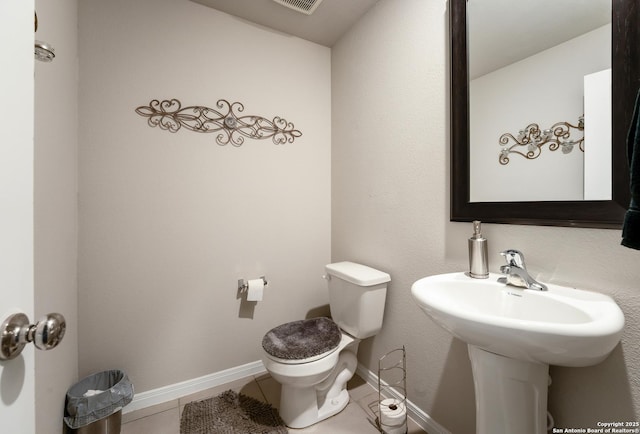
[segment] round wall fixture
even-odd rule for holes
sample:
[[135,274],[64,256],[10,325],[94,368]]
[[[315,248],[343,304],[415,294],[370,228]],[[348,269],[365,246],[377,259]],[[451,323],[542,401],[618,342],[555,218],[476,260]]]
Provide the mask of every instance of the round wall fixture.
[[34,51],[35,59],[40,61],[47,62],[51,62],[55,57],[55,51],[52,46],[45,42],[36,40],[35,42]]

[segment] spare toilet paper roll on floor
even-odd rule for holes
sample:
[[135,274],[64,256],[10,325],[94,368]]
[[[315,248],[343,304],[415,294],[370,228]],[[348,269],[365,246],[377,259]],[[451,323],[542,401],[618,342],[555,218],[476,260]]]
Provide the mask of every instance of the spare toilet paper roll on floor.
[[261,279],[253,279],[248,281],[247,301],[262,301],[263,297],[264,287],[264,280],[260,278]]
[[383,431],[387,434],[404,434],[407,432],[406,419],[406,407],[400,400],[389,398],[390,399],[385,399],[380,402],[380,423],[381,421]]

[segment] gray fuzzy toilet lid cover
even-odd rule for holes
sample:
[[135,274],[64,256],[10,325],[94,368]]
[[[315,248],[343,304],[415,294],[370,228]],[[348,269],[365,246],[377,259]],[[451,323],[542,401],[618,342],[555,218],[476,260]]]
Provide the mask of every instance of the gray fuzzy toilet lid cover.
[[331,319],[323,317],[294,321],[275,327],[265,334],[262,341],[262,346],[267,353],[278,358],[292,360],[299,360],[313,357],[332,350],[336,348],[340,342],[341,338],[341,332],[339,328]]

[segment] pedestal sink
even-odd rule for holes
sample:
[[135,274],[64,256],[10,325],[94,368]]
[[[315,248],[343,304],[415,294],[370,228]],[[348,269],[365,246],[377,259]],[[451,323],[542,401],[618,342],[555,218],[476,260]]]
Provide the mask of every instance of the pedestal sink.
[[491,273],[488,279],[474,279],[462,272],[425,277],[412,284],[412,295],[424,312],[447,331],[468,344],[473,373],[476,397],[476,430],[478,434],[518,433],[527,434],[546,434],[548,371],[549,364],[575,367],[595,365],[605,359],[619,342],[624,324],[624,316],[615,301],[604,294],[550,284],[547,291],[524,289],[498,282],[500,275]]

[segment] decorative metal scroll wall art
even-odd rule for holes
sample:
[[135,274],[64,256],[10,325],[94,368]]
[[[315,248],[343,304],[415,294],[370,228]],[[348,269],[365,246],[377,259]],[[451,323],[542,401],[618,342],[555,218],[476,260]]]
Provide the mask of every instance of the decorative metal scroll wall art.
[[499,160],[500,164],[505,165],[509,163],[509,154],[518,154],[528,159],[536,159],[541,155],[543,146],[548,145],[548,149],[551,151],[561,150],[563,154],[569,154],[576,146],[584,153],[584,136],[575,139],[570,136],[575,131],[584,132],[584,117],[580,117],[577,126],[566,122],[559,122],[552,125],[549,129],[541,130],[538,124],[533,123],[529,125],[524,129],[519,131],[517,138],[508,132],[500,136],[499,141],[500,146],[504,146],[499,155]]
[[239,102],[230,103],[224,99],[217,100],[216,109],[203,106],[190,106],[182,108],[181,102],[175,99],[161,101],[153,99],[148,106],[140,106],[135,109],[136,113],[143,117],[147,117],[149,126],[154,127],[158,126],[162,129],[175,133],[183,127],[191,131],[203,133],[212,133],[219,132],[215,141],[220,145],[226,145],[230,143],[234,146],[238,147],[242,145],[245,138],[254,139],[271,139],[275,145],[294,142],[294,139],[303,135],[300,131],[295,129],[293,124],[278,116],[270,120],[263,117],[252,115],[240,115],[244,110],[243,104]]

